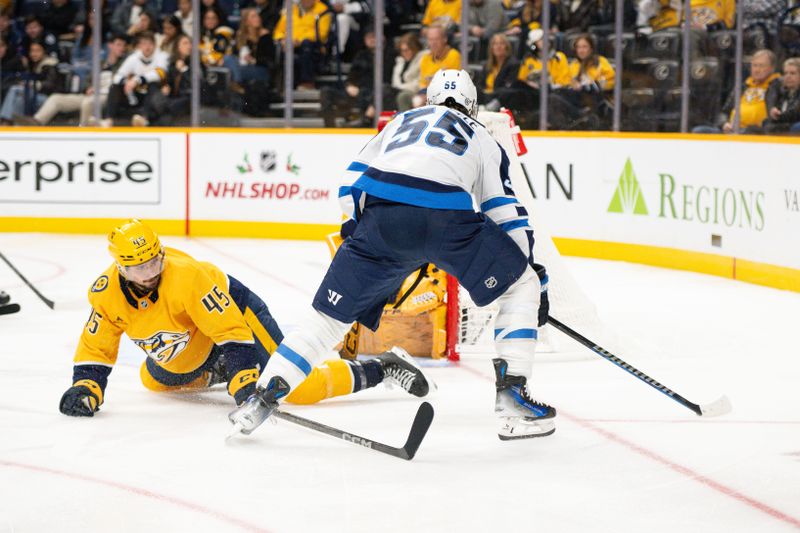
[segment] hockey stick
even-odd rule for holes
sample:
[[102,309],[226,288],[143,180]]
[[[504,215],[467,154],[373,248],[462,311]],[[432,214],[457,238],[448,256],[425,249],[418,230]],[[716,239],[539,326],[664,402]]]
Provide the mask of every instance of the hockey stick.
[[375,441],[301,417],[279,410],[272,412],[275,417],[358,445],[405,460],[413,459],[432,422],[434,414],[433,407],[427,402],[423,402],[418,409],[405,444],[399,448],[391,446]]
[[575,331],[551,316],[548,316],[548,323],[566,335],[645,383],[649,385],[678,403],[691,410],[699,416],[713,417],[722,415],[731,411],[731,404],[726,395],[708,404],[701,405],[691,402],[685,398],[606,350]]
[[6,257],[1,251],[0,253],[0,259],[2,259],[28,286],[50,309],[54,309],[54,302],[48,299],[37,290],[35,286],[30,283],[25,277]]
[[0,306],[0,315],[4,315],[16,313],[21,310],[20,305],[15,303],[5,304],[7,305]]

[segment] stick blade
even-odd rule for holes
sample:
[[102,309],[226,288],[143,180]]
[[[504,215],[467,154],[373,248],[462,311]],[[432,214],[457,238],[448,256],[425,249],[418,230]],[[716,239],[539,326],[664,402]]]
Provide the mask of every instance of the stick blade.
[[721,416],[731,412],[732,408],[731,402],[727,396],[723,395],[722,397],[710,403],[700,406],[701,416],[708,417],[712,417]]
[[11,303],[0,307],[0,315],[12,314],[20,311],[21,308],[19,304],[15,303]]
[[427,402],[423,402],[420,406],[414,420],[407,440],[402,449],[402,458],[410,461],[413,459],[420,445],[432,423],[434,415],[434,410],[431,404]]

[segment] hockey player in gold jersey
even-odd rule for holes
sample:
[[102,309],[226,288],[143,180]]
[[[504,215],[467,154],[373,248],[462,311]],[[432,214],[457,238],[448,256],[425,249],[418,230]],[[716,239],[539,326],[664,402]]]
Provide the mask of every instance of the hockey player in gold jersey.
[[[262,299],[239,281],[210,263],[198,261],[179,250],[163,247],[154,231],[139,220],[133,219],[113,229],[108,238],[110,252],[114,261],[93,284],[88,293],[91,313],[81,335],[74,359],[73,384],[63,395],[60,404],[61,413],[73,416],[92,416],[103,403],[108,377],[117,359],[121,334],[125,333],[147,355],[139,374],[145,387],[156,392],[205,388],[225,381],[229,393],[239,405],[255,391],[255,384],[270,355],[284,336]],[[294,403],[310,404],[331,397],[355,392],[384,382],[397,384],[412,394],[423,397],[429,391],[428,381],[402,349],[394,348],[374,359],[366,361],[329,360],[313,370],[308,380],[287,399]]]

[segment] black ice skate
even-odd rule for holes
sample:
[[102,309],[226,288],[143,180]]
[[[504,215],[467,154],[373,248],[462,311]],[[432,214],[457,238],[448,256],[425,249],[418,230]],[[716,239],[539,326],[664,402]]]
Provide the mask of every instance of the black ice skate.
[[374,359],[380,363],[384,373],[384,383],[389,387],[396,385],[413,395],[419,397],[424,397],[437,388],[435,383],[426,376],[422,369],[414,361],[407,351],[402,348],[395,346]]
[[508,440],[539,437],[551,435],[555,430],[554,419],[556,415],[556,409],[546,404],[533,400],[528,393],[526,377],[507,375],[508,363],[502,359],[493,359],[496,376],[496,400],[495,411],[501,422],[498,435],[501,440]]
[[279,400],[287,396],[291,388],[281,376],[272,376],[265,389],[259,388],[239,407],[229,414],[229,419],[234,428],[230,436],[240,433],[248,435],[258,427],[272,414],[279,405]]

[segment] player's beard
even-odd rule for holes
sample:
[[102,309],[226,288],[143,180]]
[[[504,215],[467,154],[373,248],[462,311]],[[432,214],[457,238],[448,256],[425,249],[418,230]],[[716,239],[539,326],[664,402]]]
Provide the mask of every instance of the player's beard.
[[143,283],[139,283],[128,280],[126,281],[136,295],[140,297],[144,296],[148,294],[157,288],[160,282],[161,273],[159,275],[144,281]]

